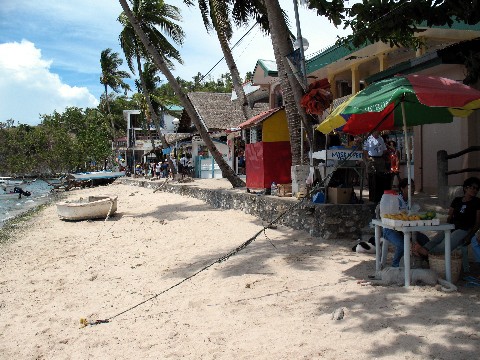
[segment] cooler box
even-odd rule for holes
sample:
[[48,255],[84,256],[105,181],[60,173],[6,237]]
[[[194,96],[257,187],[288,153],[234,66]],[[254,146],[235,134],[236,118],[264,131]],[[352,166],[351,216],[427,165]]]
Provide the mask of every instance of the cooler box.
[[338,204],[346,204],[350,203],[351,198],[352,194],[352,189],[350,188],[337,188],[329,187],[328,190],[328,201],[329,203]]

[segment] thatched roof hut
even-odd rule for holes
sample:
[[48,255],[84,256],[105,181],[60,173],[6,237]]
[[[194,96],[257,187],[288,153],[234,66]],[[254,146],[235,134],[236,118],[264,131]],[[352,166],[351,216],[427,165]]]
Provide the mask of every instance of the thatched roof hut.
[[[239,100],[232,101],[229,93],[192,92],[187,94],[208,132],[212,132],[224,130],[228,130],[234,128],[239,124],[245,121]],[[184,109],[180,122],[179,133],[191,132],[196,133],[196,129],[186,111]],[[268,103],[256,103],[253,109],[253,116],[268,109]]]

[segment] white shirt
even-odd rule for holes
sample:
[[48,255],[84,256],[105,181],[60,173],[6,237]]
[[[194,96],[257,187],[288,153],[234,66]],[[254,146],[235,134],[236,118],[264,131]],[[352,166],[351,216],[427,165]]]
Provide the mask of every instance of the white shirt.
[[371,135],[370,135],[364,143],[363,147],[365,151],[367,151],[369,156],[375,157],[382,156],[384,152],[387,149],[383,139],[380,135],[377,139]]

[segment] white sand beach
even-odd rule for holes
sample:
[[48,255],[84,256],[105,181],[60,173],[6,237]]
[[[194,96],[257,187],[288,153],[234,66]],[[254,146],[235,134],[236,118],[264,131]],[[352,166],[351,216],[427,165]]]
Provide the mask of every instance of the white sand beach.
[[[212,209],[200,200],[128,185],[114,184],[107,186],[68,192],[68,197],[73,199],[92,194],[118,194],[118,213],[109,220],[70,222],[59,220],[53,204],[26,221],[9,242],[0,245],[0,359],[358,359],[477,359],[480,346],[480,288],[461,288],[455,293],[445,293],[428,286],[398,287],[362,286],[356,282],[374,272],[374,255],[352,253],[352,240],[326,241],[282,226],[267,230],[244,250],[221,263],[217,263],[178,286],[174,286],[248,240],[264,226],[261,221],[240,211]],[[89,320],[110,319],[108,323],[81,327],[80,318]],[[225,187],[226,181],[200,181],[198,186]],[[340,308],[345,312],[342,320],[333,320],[332,314]]]

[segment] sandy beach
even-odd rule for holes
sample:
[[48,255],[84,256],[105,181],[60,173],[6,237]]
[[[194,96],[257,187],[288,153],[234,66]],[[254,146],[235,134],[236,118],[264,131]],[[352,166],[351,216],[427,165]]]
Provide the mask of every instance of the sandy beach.
[[[262,221],[239,211],[213,209],[199,200],[145,188],[119,184],[72,191],[66,196],[71,199],[94,194],[118,194],[118,213],[108,220],[70,222],[59,220],[53,204],[25,222],[10,241],[0,245],[0,359],[344,359],[475,359],[480,348],[480,288],[460,288],[456,293],[445,293],[428,286],[397,287],[361,286],[358,282],[374,272],[374,255],[353,253],[351,240],[327,241],[282,226],[267,230],[241,252],[221,263],[217,263],[188,280],[180,283],[246,241],[263,228]],[[80,318],[89,320],[110,319],[108,323],[81,327]],[[226,181],[209,180],[199,184],[211,187],[225,187]],[[343,320],[332,319],[332,314],[343,308]]]

